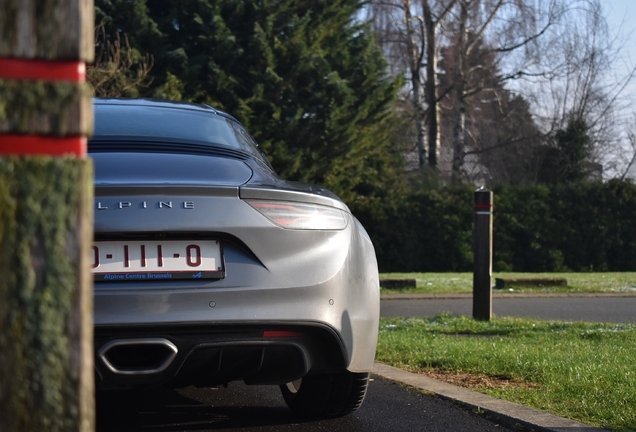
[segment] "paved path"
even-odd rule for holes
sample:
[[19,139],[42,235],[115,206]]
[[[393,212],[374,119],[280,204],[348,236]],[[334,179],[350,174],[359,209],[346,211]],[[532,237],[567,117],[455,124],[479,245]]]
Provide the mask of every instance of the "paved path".
[[[576,321],[608,322],[623,323],[636,323],[636,296],[622,296],[600,295],[598,296],[555,296],[549,297],[537,296],[497,297],[493,298],[493,313],[497,316],[507,316]],[[472,298],[466,295],[461,298],[424,298],[414,295],[399,299],[395,295],[390,301],[386,295],[381,302],[381,317],[405,317],[410,316],[431,317],[441,312],[448,312],[472,317]]]
[[231,430],[236,431],[293,431],[366,432],[422,431],[431,432],[480,432],[513,431],[495,421],[489,420],[487,415],[478,415],[449,401],[440,399],[431,393],[426,394],[393,381],[374,376],[365,401],[359,410],[345,417],[325,420],[303,420],[293,415],[286,406],[277,386],[249,386],[236,382],[230,383],[228,389],[198,389],[191,387],[180,390],[155,389],[145,392],[98,394],[97,405],[97,432],[158,431],[166,432]]

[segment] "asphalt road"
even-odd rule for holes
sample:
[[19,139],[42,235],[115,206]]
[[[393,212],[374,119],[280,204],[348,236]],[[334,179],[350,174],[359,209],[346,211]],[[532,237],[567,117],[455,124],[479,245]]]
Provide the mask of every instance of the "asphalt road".
[[236,382],[230,383],[228,388],[210,389],[155,390],[128,394],[118,393],[97,394],[97,432],[154,431],[216,431],[221,430],[244,431],[314,431],[321,430],[333,432],[410,431],[444,432],[511,431],[480,415],[469,412],[437,397],[417,391],[375,376],[362,407],[353,414],[340,418],[316,421],[303,420],[296,417],[287,409],[278,388],[274,386],[249,386]]
[[[528,298],[492,298],[493,314],[502,317],[507,316],[574,321],[606,322],[619,323],[636,323],[636,297],[577,297],[555,298],[530,297]],[[381,301],[381,317],[432,317],[441,312],[448,312],[472,317],[472,298],[464,299],[412,299],[398,300],[394,299]]]
[[[324,420],[303,420],[293,415],[287,408],[276,386],[249,386],[236,382],[230,383],[229,388],[168,390],[154,389],[148,391],[120,393],[99,393],[97,399],[97,432],[116,431],[213,431],[222,430],[245,431],[376,431],[505,431],[510,430],[492,420],[458,407],[450,402],[375,376],[364,404],[357,412],[341,418]],[[597,297],[588,298],[493,298],[493,312],[499,316],[510,316],[625,323],[636,322],[636,298]],[[381,305],[381,316],[431,316],[444,311],[470,316],[472,312],[472,299],[466,299],[382,300]]]

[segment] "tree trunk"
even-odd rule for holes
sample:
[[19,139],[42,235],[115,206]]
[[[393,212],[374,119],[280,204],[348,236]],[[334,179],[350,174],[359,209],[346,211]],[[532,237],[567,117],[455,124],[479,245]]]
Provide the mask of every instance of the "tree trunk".
[[421,87],[421,61],[418,46],[415,40],[415,32],[413,26],[413,18],[411,14],[411,4],[410,0],[402,0],[404,15],[404,19],[407,31],[407,49],[411,75],[412,93],[412,101],[415,112],[415,123],[417,140],[418,158],[419,170],[424,169],[427,162],[426,158],[425,137],[425,121],[426,111],[422,108]]
[[94,29],[94,11],[93,0],[0,0],[0,57],[30,58],[57,60],[72,60],[81,59],[88,62],[93,61],[94,53],[93,33]]
[[[89,265],[90,244],[92,240],[92,162],[84,157],[87,134],[92,130],[90,93],[83,82],[84,62],[93,59],[93,0],[0,0],[0,154],[0,276],[0,420],[0,431],[94,431],[94,377],[92,335],[92,281]],[[72,155],[55,158],[47,155],[62,153]]]
[[428,108],[427,125],[428,149],[428,162],[431,169],[437,170],[440,145],[440,134],[439,130],[440,116],[437,100],[437,57],[436,38],[437,24],[433,19],[428,0],[422,0],[424,23],[427,35],[426,42],[427,76],[425,87],[425,97]]
[[465,143],[464,139],[465,131],[465,105],[462,99],[457,104],[455,108],[454,125],[454,143],[453,152],[452,175],[453,183],[461,183],[464,165],[465,149]]
[[0,275],[0,353],[0,431],[93,431],[93,398],[92,295],[90,275],[88,270],[89,242],[92,236],[92,172],[90,160],[78,158],[26,157],[0,156]]
[[453,131],[453,151],[452,176],[453,182],[461,182],[465,153],[465,144],[464,140],[465,132],[465,90],[464,61],[466,38],[466,24],[468,16],[466,5],[464,1],[459,1],[460,9],[459,25],[457,43],[457,63],[455,71],[454,86],[456,95],[455,99]]
[[0,110],[0,133],[43,134],[62,136],[70,136],[88,134],[92,129],[92,112],[91,91],[87,84],[67,82],[48,82],[25,80],[0,80],[0,107],[5,108]]

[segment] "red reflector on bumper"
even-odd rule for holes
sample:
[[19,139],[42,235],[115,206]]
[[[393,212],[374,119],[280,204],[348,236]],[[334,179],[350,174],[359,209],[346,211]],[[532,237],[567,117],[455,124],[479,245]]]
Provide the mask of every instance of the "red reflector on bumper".
[[270,338],[289,337],[293,337],[302,336],[302,333],[293,331],[263,331],[262,337],[265,338]]

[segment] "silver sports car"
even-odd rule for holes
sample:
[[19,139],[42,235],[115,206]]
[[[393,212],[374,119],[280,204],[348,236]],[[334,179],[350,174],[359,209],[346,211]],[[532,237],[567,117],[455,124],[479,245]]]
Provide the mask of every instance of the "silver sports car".
[[163,101],[95,99],[95,132],[88,149],[95,164],[95,240],[92,250],[95,293],[94,313],[97,384],[100,389],[156,386],[215,386],[242,379],[247,384],[280,385],[285,401],[294,412],[310,417],[339,416],[356,410],[363,402],[376,349],[379,315],[379,284],[375,253],[368,234],[342,201],[325,189],[311,185],[280,180],[250,134],[232,116],[211,107]]

